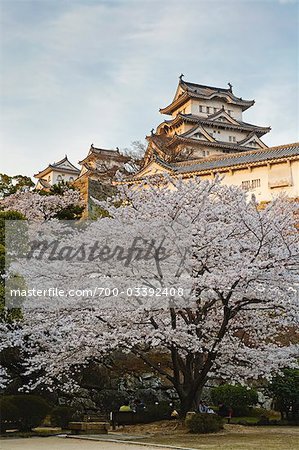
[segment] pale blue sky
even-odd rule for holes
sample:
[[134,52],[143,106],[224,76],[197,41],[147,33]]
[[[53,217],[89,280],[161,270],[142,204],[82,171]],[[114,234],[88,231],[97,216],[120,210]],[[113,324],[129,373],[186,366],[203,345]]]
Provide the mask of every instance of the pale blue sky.
[[244,114],[244,121],[272,127],[272,131],[264,139],[268,146],[298,141],[298,2],[290,0],[239,0],[231,1],[169,0],[165,1],[139,0],[0,0],[1,10],[1,159],[0,172],[31,175],[50,163],[59,160],[67,153],[71,161],[75,164],[86,155],[91,143],[103,148],[128,147],[132,140],[141,140],[164,118],[159,113],[159,108],[167,105],[174,95],[179,74],[183,71],[186,80],[225,88],[230,80],[236,95],[256,100],[256,104]]

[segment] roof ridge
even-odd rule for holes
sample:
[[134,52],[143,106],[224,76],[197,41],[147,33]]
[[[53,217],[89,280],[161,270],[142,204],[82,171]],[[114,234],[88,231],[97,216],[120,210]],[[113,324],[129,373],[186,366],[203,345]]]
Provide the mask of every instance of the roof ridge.
[[182,81],[182,85],[183,83],[188,85],[189,84],[195,86],[197,86],[203,88],[208,88],[216,90],[229,91],[230,93],[230,89],[228,88],[223,88],[207,85],[205,85],[197,83],[187,81],[183,80]]

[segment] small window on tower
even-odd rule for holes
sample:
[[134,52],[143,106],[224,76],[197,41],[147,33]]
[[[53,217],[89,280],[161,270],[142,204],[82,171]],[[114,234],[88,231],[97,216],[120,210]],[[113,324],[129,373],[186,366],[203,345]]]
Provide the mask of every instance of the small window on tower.
[[207,105],[206,110],[207,114],[211,113],[210,112],[210,107],[208,106]]
[[254,179],[256,180],[252,180],[251,187],[253,189],[260,187],[260,179]]
[[246,191],[250,190],[251,184],[251,182],[249,181],[242,181],[241,188]]
[[199,112],[203,112],[203,106],[201,105],[199,105]]

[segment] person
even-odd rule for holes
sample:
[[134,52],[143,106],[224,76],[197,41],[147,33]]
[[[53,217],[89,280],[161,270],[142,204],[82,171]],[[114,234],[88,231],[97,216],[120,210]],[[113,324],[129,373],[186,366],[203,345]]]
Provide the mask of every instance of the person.
[[228,407],[223,403],[219,403],[218,414],[219,416],[223,417],[227,417],[228,415]]
[[144,412],[145,408],[146,409],[145,405],[140,399],[136,398],[133,403],[133,410],[137,413]]
[[170,416],[172,420],[173,419],[177,419],[179,418],[179,414],[177,410],[175,409],[173,409]]
[[233,411],[231,407],[227,407],[224,403],[219,403],[218,415],[224,418],[227,418],[227,423],[230,423],[230,420],[232,416]]
[[130,406],[129,401],[125,401],[123,405],[121,407],[120,405],[119,412],[131,412],[132,410]]
[[230,423],[231,417],[232,419],[233,411],[233,410],[230,406],[228,409],[227,423]]
[[201,399],[199,402],[198,408],[198,412],[201,413],[207,413],[208,409],[208,407]]

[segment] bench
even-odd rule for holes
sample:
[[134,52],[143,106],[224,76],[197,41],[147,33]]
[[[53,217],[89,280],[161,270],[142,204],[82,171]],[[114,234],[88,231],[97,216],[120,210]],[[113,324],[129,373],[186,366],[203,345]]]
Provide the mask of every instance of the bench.
[[109,423],[107,422],[70,422],[68,426],[72,433],[73,434],[107,434],[109,429]]

